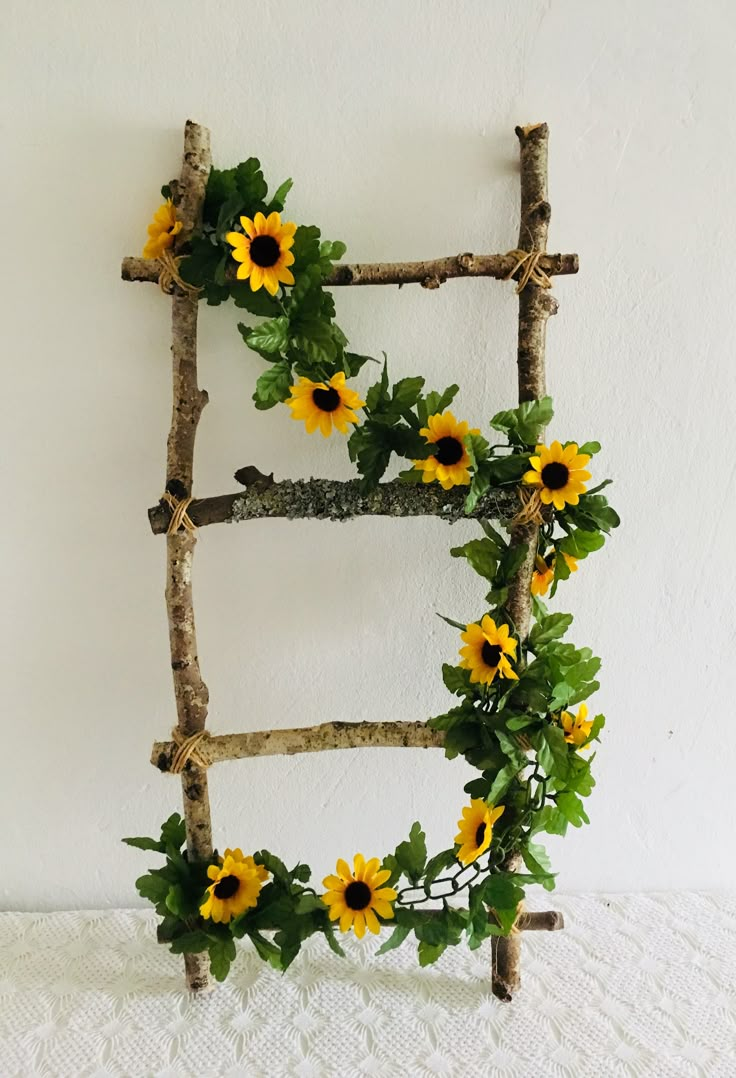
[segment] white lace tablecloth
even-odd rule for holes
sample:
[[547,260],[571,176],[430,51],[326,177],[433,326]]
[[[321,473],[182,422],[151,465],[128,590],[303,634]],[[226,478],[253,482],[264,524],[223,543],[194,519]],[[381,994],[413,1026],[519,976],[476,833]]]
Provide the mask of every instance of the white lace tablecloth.
[[489,992],[489,947],[471,954],[463,945],[447,951],[433,968],[419,969],[410,943],[380,959],[373,959],[376,941],[348,941],[349,960],[338,960],[320,939],[312,940],[285,976],[272,971],[244,945],[226,984],[207,997],[193,999],[184,991],[181,961],[155,942],[155,917],[144,910],[0,915],[0,1074],[3,1078],[132,1076],[136,1078],[325,1078],[458,1076],[464,1078],[609,1078],[624,1076],[735,1078],[736,1074],[736,896],[684,893],[625,896],[550,897],[565,914],[568,927],[563,932],[525,934],[522,989],[512,1004],[498,1004]]

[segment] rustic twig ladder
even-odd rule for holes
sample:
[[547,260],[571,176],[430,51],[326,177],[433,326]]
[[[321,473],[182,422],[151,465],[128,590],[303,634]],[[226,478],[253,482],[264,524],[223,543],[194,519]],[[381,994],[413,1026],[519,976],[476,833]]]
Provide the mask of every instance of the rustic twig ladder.
[[[200,673],[195,630],[191,577],[196,535],[190,527],[264,517],[345,519],[357,515],[415,516],[432,515],[452,521],[463,517],[464,491],[387,482],[366,496],[356,484],[322,480],[264,482],[255,469],[245,492],[189,501],[188,519],[172,530],[172,504],[191,499],[195,437],[199,420],[208,397],[197,381],[197,328],[198,296],[172,285],[173,413],[167,444],[166,491],[173,496],[148,511],[153,533],[167,533],[166,597],[177,719],[172,741],[154,743],[151,762],[163,771],[180,770],[189,855],[201,859],[212,858],[212,841],[207,768],[218,761],[258,756],[370,746],[442,747],[445,734],[420,722],[331,722],[308,728],[251,732],[210,737],[204,734],[209,693]],[[434,290],[450,277],[486,276],[497,279],[523,279],[519,295],[518,374],[519,402],[543,398],[546,394],[544,361],[546,322],[557,310],[557,303],[536,273],[526,275],[518,253],[528,252],[525,264],[547,276],[577,272],[578,256],[545,253],[551,209],[547,197],[548,125],[540,124],[515,129],[520,142],[521,218],[517,253],[480,256],[467,253],[426,262],[337,265],[327,283],[331,285],[416,284]],[[171,185],[182,227],[177,246],[187,242],[200,219],[211,161],[208,129],[187,121],[181,179]],[[530,586],[538,526],[526,523],[513,528],[512,544],[528,544],[528,553],[511,586],[508,608],[521,637],[527,636],[531,614]],[[493,937],[493,992],[506,1000],[518,985],[519,931],[507,937]],[[481,499],[472,516],[511,518],[518,506],[506,492],[491,491]],[[158,282],[161,266],[155,261],[126,257],[122,267],[123,280]],[[206,953],[184,955],[189,989],[201,991],[211,986]],[[559,914],[524,914],[519,915],[517,929],[561,928]]]

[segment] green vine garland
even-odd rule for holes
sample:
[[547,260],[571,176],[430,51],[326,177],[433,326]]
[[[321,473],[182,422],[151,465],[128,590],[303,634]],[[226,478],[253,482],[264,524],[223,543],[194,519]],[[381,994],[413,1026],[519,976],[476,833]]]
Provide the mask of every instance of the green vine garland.
[[[343,954],[335,930],[376,931],[384,923],[394,928],[378,954],[394,949],[414,932],[421,966],[429,964],[464,937],[471,948],[511,930],[528,883],[553,890],[555,878],[538,834],[560,834],[589,821],[582,802],[594,787],[590,758],[580,755],[601,735],[603,714],[588,720],[586,700],[598,689],[599,658],[564,639],[573,615],[549,612],[541,597],[556,590],[620,521],[601,491],[609,481],[587,490],[587,462],[601,448],[597,442],[536,445],[537,433],[554,418],[549,396],[494,415],[489,428],[505,437],[504,445],[493,444],[448,412],[459,386],[426,393],[423,377],[408,377],[390,385],[387,362],[363,401],[345,383],[374,358],[350,351],[324,280],[347,249],[340,241],[323,241],[318,227],[280,221],[291,179],[270,196],[257,158],[209,175],[201,226],[175,260],[169,251],[180,228],[169,187],[150,227],[144,257],[158,258],[181,287],[196,288],[211,306],[228,301],[262,321],[237,326],[246,344],[269,364],[257,381],[253,400],[260,410],[287,402],[294,418],[326,435],[354,427],[346,444],[366,490],[378,484],[394,453],[412,463],[400,475],[402,481],[468,485],[467,512],[491,486],[519,487],[537,498],[531,509],[540,524],[532,588],[534,623],[526,640],[520,640],[506,608],[510,584],[527,552],[485,520],[480,521],[483,535],[449,551],[453,557],[464,557],[489,588],[478,621],[444,620],[462,634],[461,664],[443,664],[443,683],[460,701],[428,724],[444,732],[447,757],[462,755],[480,773],[463,788],[472,800],[464,810],[455,843],[428,859],[424,833],[417,821],[392,854],[366,862],[357,854],[352,867],[342,860],[319,892],[310,886],[311,869],[301,862],[291,869],[266,849],[247,856],[229,848],[206,863],[187,858],[184,821],[175,813],[162,825],[160,838],[125,838],[128,845],[165,855],[165,863],[135,881],[140,895],[152,902],[160,918],[157,937],[175,953],[208,952],[213,976],[223,981],[235,956],[235,940],[248,936],[262,959],[285,971],[309,936],[320,931],[336,953]],[[460,893],[468,897],[464,908],[447,901]],[[511,871],[520,856],[526,872]]]

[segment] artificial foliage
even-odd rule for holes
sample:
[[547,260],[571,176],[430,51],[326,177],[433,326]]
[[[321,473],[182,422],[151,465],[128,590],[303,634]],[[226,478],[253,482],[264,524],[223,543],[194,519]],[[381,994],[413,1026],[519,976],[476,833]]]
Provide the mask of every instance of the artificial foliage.
[[[307,433],[344,436],[365,490],[374,488],[395,456],[403,460],[402,481],[467,487],[466,510],[470,512],[489,487],[520,488],[522,511],[535,496],[539,537],[531,585],[534,622],[526,639],[520,638],[507,607],[509,588],[528,550],[510,537],[514,522],[480,521],[481,535],[449,550],[452,557],[465,559],[481,580],[477,608],[443,617],[456,636],[457,660],[443,664],[442,677],[451,699],[445,712],[430,719],[429,726],[444,732],[447,757],[463,756],[477,773],[465,786],[457,834],[449,820],[447,847],[430,857],[419,821],[391,854],[337,861],[335,871],[315,887],[310,868],[302,862],[290,869],[272,852],[227,849],[208,863],[187,857],[184,821],[175,814],[163,824],[159,838],[128,838],[123,841],[166,859],[137,880],[138,893],[152,902],[160,918],[158,936],[175,953],[208,952],[213,976],[224,980],[235,956],[235,940],[248,937],[261,958],[283,971],[292,963],[305,939],[319,932],[340,955],[339,933],[393,930],[377,953],[393,950],[413,934],[422,966],[434,962],[448,946],[464,940],[474,949],[490,936],[510,933],[528,885],[553,889],[555,878],[540,837],[589,823],[584,804],[595,784],[591,769],[605,716],[590,715],[587,702],[597,691],[600,658],[567,638],[573,615],[549,610],[544,601],[600,546],[619,520],[603,493],[607,480],[591,487],[590,461],[601,448],[596,441],[537,443],[538,433],[553,421],[552,399],[546,397],[498,412],[478,428],[449,410],[460,387],[428,390],[421,375],[391,381],[387,363],[353,351],[335,319],[335,304],[323,281],[347,249],[340,241],[323,240],[317,226],[292,223],[283,216],[290,179],[270,195],[257,158],[230,169],[210,172],[201,225],[179,254],[175,267],[181,281],[212,306],[230,300],[249,317],[237,326],[244,342],[263,364],[254,393],[255,407],[264,410],[284,403]],[[179,231],[169,188],[162,189],[166,202],[154,214],[144,256],[167,257]],[[363,398],[348,384],[366,364],[377,364],[378,375]]]

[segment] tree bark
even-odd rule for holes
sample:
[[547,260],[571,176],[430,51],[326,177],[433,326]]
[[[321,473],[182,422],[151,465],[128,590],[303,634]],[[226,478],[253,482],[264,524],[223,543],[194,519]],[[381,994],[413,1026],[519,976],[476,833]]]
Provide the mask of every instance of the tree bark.
[[[178,729],[185,737],[205,728],[209,692],[200,674],[192,595],[192,565],[196,536],[185,531],[167,536],[167,565],[166,600]],[[167,444],[166,489],[180,498],[191,495],[195,438],[201,413],[207,402],[207,394],[197,386],[197,296],[176,292],[172,299],[172,371],[173,403],[171,424]],[[184,139],[184,153],[181,177],[176,189],[177,216],[184,224],[178,238],[180,244],[187,241],[200,220],[211,160],[208,130],[187,120]],[[188,853],[192,859],[208,860],[212,854],[211,823],[206,769],[193,767],[181,775]],[[207,953],[184,956],[188,989],[197,992],[207,991],[214,987],[209,971]]]
[[[465,253],[454,256],[415,262],[337,264],[325,281],[326,286],[391,285],[419,284],[426,289],[435,289],[450,278],[469,277],[487,277],[504,280],[512,274],[518,259],[509,254],[476,255]],[[121,276],[124,281],[158,282],[160,267],[157,261],[127,256],[122,263]],[[549,276],[573,274],[578,272],[578,256],[574,254],[549,254],[540,259],[539,268]],[[231,266],[228,276],[234,279],[234,270]]]
[[[548,128],[545,123],[515,128],[520,144],[521,210],[519,248],[530,251],[545,251],[551,210],[547,197]],[[546,320],[557,312],[557,303],[546,289],[530,282],[519,294],[519,324],[517,357],[519,402],[541,399],[546,393],[545,362]],[[540,528],[532,523],[512,528],[511,545],[527,547],[527,553],[510,586],[507,610],[521,641],[528,636],[532,612],[531,583]],[[513,930],[509,937],[492,937],[492,978],[494,996],[503,1001],[510,1001],[520,982],[519,968],[521,940],[519,931]],[[515,871],[520,863],[519,855],[512,854],[506,866],[507,871]],[[520,905],[519,918],[524,916]],[[537,439],[544,433],[539,429]]]
[[[450,522],[471,518],[510,519],[520,509],[515,489],[492,490],[482,497],[471,514],[465,514],[463,507],[468,488],[457,487],[445,492],[439,484],[409,484],[397,481],[383,483],[368,493],[362,493],[358,479],[345,482],[321,479],[306,480],[281,481],[264,488],[253,486],[244,491],[194,501],[187,509],[188,516],[197,527],[218,523],[233,523],[251,519],[268,518],[347,520],[357,516],[376,515],[394,517],[435,516]],[[173,512],[163,501],[147,511],[153,534],[166,533]]]
[[[268,730],[208,737],[196,750],[208,766],[221,761],[272,755],[290,755],[310,752],[361,747],[406,747],[421,748],[444,747],[445,731],[431,729],[425,722],[384,721],[355,723],[335,721],[310,727]],[[163,772],[169,771],[178,746],[174,741],[153,743],[151,763]],[[190,760],[183,771],[194,766]]]

